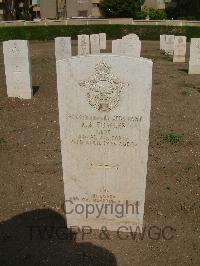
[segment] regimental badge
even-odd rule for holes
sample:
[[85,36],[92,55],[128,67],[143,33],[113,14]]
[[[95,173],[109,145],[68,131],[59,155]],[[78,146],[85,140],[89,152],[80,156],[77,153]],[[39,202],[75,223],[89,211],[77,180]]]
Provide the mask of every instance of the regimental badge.
[[95,66],[95,73],[92,77],[85,81],[80,82],[79,85],[87,91],[87,96],[89,103],[91,106],[99,111],[103,112],[107,112],[118,106],[120,101],[120,95],[122,91],[128,84],[126,84],[120,81],[115,75],[111,73],[111,68],[108,64],[103,61],[102,61]]

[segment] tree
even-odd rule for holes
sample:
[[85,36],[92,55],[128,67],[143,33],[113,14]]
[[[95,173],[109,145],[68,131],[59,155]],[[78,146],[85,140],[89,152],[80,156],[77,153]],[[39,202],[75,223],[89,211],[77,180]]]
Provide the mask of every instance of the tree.
[[167,11],[170,16],[170,17],[179,18],[189,18],[200,19],[200,1],[198,0],[177,0],[177,2],[175,6],[169,6]]
[[136,17],[137,12],[140,11],[141,11],[141,7],[144,2],[144,0],[101,0],[100,5],[100,7],[105,17]]
[[15,0],[6,0],[4,4],[5,4],[5,10],[6,16],[6,20],[10,20],[15,19],[15,14],[16,16],[15,11]]

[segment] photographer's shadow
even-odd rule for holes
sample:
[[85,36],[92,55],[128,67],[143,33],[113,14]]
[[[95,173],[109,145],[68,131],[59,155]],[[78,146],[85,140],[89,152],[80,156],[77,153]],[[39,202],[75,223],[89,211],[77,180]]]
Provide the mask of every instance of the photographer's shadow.
[[36,210],[21,214],[16,216],[11,219],[0,224],[0,266],[33,266],[41,266],[45,265],[52,266],[65,266],[69,265],[73,266],[84,265],[107,265],[112,266],[117,265],[116,260],[113,254],[104,248],[96,246],[90,243],[77,243],[73,234],[68,231],[64,218],[59,214],[49,209],[43,209],[39,210]]

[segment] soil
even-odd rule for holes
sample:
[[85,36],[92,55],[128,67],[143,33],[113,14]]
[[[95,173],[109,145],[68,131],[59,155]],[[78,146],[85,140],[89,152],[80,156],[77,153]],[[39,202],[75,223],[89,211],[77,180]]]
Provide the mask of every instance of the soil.
[[[122,266],[131,265],[200,265],[200,145],[200,75],[188,75],[188,54],[186,63],[173,63],[170,57],[162,55],[159,50],[159,42],[146,41],[142,43],[142,56],[154,60],[150,141],[144,223],[146,227],[143,240],[141,235],[93,231],[91,235],[86,231],[71,235],[65,231],[65,217],[62,206],[64,201],[61,158],[58,116],[54,46],[54,42],[31,42],[32,77],[35,93],[32,100],[23,100],[6,97],[6,90],[2,46],[0,44],[0,250],[0,265],[38,265],[118,265]],[[73,41],[73,55],[77,50],[77,43]],[[44,236],[43,231],[45,227],[49,234]],[[109,40],[107,53],[112,48]]]

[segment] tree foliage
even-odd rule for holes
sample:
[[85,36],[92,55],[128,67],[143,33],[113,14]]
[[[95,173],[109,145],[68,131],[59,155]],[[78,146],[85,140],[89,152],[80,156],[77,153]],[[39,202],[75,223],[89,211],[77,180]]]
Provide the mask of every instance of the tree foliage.
[[137,12],[141,10],[141,6],[144,2],[144,0],[101,0],[100,5],[100,7],[105,17],[132,17],[132,18],[136,17]]
[[200,1],[198,0],[177,0],[177,4],[174,6],[169,6],[168,10],[167,10],[170,17],[177,18],[187,18],[200,19]]

